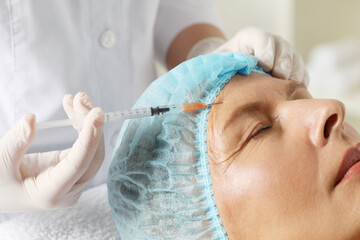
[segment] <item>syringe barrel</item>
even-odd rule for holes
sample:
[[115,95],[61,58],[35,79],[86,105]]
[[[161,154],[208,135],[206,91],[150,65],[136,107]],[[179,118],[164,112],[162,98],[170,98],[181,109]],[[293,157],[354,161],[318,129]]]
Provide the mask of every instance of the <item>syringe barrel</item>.
[[[176,114],[184,112],[192,111],[200,109],[206,106],[206,104],[200,103],[184,103],[182,104],[174,104],[162,106],[135,109],[125,110],[126,111],[109,112],[105,114],[105,122],[108,122],[121,119],[128,119],[137,118],[167,114],[171,113],[172,114]],[[56,127],[69,126],[75,124],[82,124],[85,118],[80,118],[78,119],[66,119],[54,121],[44,122],[37,123],[36,125],[38,129],[51,128]]]
[[149,108],[142,108],[140,109],[133,109],[124,111],[110,112],[106,113],[105,118],[105,122],[109,122],[114,120],[123,119],[139,118],[144,117],[151,116],[151,109]]

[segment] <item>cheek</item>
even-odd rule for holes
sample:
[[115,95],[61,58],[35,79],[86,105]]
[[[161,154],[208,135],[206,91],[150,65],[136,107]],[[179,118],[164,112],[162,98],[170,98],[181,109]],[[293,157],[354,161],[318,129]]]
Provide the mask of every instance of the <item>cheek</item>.
[[360,135],[356,129],[351,126],[351,125],[346,122],[344,122],[344,133],[348,136],[352,138],[356,141],[359,142],[360,138]]
[[265,194],[269,194],[275,200],[279,199],[279,201],[291,198],[294,203],[297,202],[307,201],[307,198],[312,194],[316,195],[313,187],[315,182],[317,184],[319,169],[317,155],[310,145],[306,144],[303,140],[294,138],[288,139],[279,137],[272,139],[268,139],[267,148],[262,151],[259,148],[259,152],[263,152],[259,158],[262,158],[260,167],[265,168],[267,172],[267,181],[264,185],[266,186]]
[[217,187],[221,192],[221,197],[229,201],[230,206],[237,202],[251,200],[248,202],[255,202],[267,201],[270,199],[280,203],[285,198],[294,197],[294,199],[305,195],[312,187],[317,175],[317,168],[306,165],[301,157],[295,158],[285,153],[279,154],[272,154],[263,155],[256,159],[250,158],[246,162],[239,164],[233,163],[229,166],[224,174],[217,183]]
[[304,147],[300,148],[296,142],[282,141],[278,139],[270,139],[261,143],[258,147],[253,146],[253,150],[245,150],[234,159],[222,176],[215,178],[213,184],[215,198],[221,215],[226,216],[228,222],[235,221],[246,218],[249,222],[253,221],[258,223],[258,218],[261,216],[268,220],[274,217],[285,219],[305,207],[311,207],[311,202],[316,196],[317,191],[315,182],[318,170],[315,157],[310,150]]
[[267,189],[264,183],[268,183],[271,178],[270,169],[266,169],[255,165],[248,165],[240,164],[234,163],[225,170],[227,171],[222,173],[216,170],[217,174],[222,176],[216,176],[213,182],[213,186],[215,194],[218,195],[221,200],[228,203],[230,206],[235,202],[247,197],[248,195],[252,195],[257,192],[262,192]]
[[219,211],[221,219],[227,232],[234,236],[240,236],[238,231],[244,228],[244,222],[251,225],[252,221],[249,221],[248,215],[254,216],[258,213],[253,211],[254,207],[251,203],[255,203],[253,200],[257,198],[257,196],[262,195],[268,190],[264,183],[268,183],[271,178],[267,169],[254,165],[244,165],[234,162],[224,172],[222,167],[211,165],[212,188],[213,188],[216,205]]

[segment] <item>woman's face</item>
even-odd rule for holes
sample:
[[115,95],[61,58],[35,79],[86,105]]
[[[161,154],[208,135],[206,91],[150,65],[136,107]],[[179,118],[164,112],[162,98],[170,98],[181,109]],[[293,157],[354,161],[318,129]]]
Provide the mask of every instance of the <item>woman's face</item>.
[[[230,239],[360,239],[360,175],[354,173],[359,172],[360,166],[355,167],[356,158],[360,159],[360,152],[354,148],[360,140],[360,135],[349,125],[344,122],[345,109],[341,102],[334,100],[323,100],[313,99],[304,86],[291,81],[286,81],[263,75],[253,73],[249,76],[237,75],[222,89],[215,102],[224,102],[212,108],[208,120],[207,141],[213,189],[216,202],[222,221]],[[344,155],[349,152],[347,159],[343,165]]]

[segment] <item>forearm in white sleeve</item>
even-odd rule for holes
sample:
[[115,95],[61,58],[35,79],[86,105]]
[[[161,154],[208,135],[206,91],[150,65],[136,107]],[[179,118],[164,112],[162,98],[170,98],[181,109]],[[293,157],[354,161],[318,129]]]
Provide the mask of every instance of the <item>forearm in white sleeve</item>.
[[191,49],[188,54],[186,59],[190,59],[200,55],[203,55],[214,51],[227,41],[226,40],[222,38],[216,37],[210,37],[203,39],[196,43]]
[[211,24],[222,30],[222,26],[215,2],[215,0],[160,0],[157,18],[155,26],[155,49],[157,58],[161,63],[165,65],[166,54],[170,45],[176,36],[183,30],[193,25],[203,23]]

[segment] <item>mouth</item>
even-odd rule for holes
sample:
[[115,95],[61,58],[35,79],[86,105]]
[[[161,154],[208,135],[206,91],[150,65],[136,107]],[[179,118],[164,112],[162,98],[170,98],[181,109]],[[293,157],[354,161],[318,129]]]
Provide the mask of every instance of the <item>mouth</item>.
[[335,186],[339,184],[344,182],[354,176],[358,174],[360,174],[360,143],[358,143],[355,147],[349,148],[345,153],[343,158],[342,163],[339,168],[338,173],[336,178],[336,182]]

